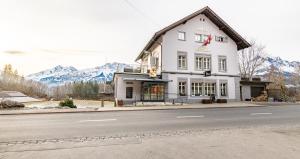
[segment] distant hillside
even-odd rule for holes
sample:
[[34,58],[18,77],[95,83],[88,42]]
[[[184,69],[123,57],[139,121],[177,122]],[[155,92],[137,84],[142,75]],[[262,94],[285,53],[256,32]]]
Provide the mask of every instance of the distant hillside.
[[290,61],[284,60],[279,57],[267,57],[264,68],[263,68],[258,71],[258,75],[263,75],[267,73],[267,71],[270,67],[272,65],[278,68],[282,69],[283,73],[284,74],[286,78],[288,78],[292,76],[296,68],[300,66],[300,62],[298,61]]
[[114,72],[119,71],[123,71],[125,67],[131,67],[131,65],[122,63],[118,63],[114,62],[115,63],[107,63],[104,65],[98,67],[80,70],[76,69],[75,67],[71,66],[66,67],[59,65],[53,68],[49,69],[36,73],[27,76],[26,79],[28,79],[41,82],[42,83],[46,84],[49,86],[53,86],[60,85],[71,82],[86,81],[99,81],[97,82],[111,81],[113,77]]

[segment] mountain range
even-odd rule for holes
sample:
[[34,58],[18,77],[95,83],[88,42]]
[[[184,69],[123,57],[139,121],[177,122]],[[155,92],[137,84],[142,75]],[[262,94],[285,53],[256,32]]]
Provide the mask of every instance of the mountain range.
[[[104,65],[98,67],[79,70],[72,66],[65,67],[60,65],[53,68],[29,75],[25,78],[27,79],[41,82],[49,86],[55,86],[60,85],[71,82],[86,81],[95,81],[99,82],[112,81],[113,76],[114,72],[118,71],[122,72],[125,68],[132,67],[132,65],[121,63],[113,62],[115,63],[107,63]],[[300,61],[290,61],[284,60],[279,57],[267,57],[265,64],[265,66],[258,71],[258,75],[263,75],[267,73],[268,68],[272,65],[282,69],[285,76],[288,78],[292,75],[296,67],[300,66]]]
[[26,79],[40,82],[49,86],[54,86],[61,85],[66,83],[84,81],[84,82],[89,81],[95,81],[99,82],[112,81],[114,72],[119,71],[123,72],[124,68],[131,67],[133,66],[131,65],[122,63],[118,63],[114,62],[115,63],[107,63],[104,65],[97,67],[80,70],[79,70],[72,66],[68,66],[66,67],[59,65],[53,68],[49,69],[36,73],[26,76]]
[[300,61],[293,61],[283,60],[282,58],[278,57],[266,57],[266,61],[265,62],[264,67],[260,68],[258,71],[258,75],[262,75],[266,74],[271,65],[276,66],[274,67],[280,68],[283,72],[284,76],[288,79],[290,77],[294,74],[296,68],[300,66]]

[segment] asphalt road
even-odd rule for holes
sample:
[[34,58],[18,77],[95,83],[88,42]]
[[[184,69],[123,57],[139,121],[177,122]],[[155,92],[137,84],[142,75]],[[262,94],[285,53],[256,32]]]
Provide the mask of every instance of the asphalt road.
[[112,112],[90,113],[59,114],[23,115],[18,115],[0,116],[0,143],[31,140],[58,139],[77,137],[110,136],[134,135],[143,133],[171,131],[198,130],[224,128],[246,127],[259,126],[300,124],[300,106],[294,105],[292,106],[281,106],[259,107],[235,108],[222,108],[200,109],[159,110],[151,111],[132,111]]

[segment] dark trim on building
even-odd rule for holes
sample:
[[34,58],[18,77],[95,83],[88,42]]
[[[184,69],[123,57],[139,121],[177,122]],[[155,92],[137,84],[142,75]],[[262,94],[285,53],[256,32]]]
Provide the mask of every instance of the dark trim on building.
[[[173,74],[178,74],[193,75],[203,75],[204,77],[204,73],[200,73],[190,72],[184,72],[170,71],[162,71],[162,73]],[[230,77],[240,77],[240,75],[231,75],[221,74],[213,73],[215,74],[211,74],[211,76],[215,76]]]

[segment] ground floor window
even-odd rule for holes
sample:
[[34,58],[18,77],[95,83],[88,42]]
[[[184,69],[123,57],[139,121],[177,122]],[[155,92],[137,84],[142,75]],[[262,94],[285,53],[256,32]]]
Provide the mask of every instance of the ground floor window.
[[146,82],[142,84],[142,100],[145,101],[162,101],[164,100],[165,84],[161,83],[154,83],[150,82]]
[[202,96],[203,94],[203,83],[198,82],[194,82],[191,84],[192,96]]
[[204,94],[205,96],[209,96],[213,94],[217,94],[215,92],[215,88],[216,84],[214,83],[204,83]]
[[128,99],[132,99],[133,97],[133,87],[126,87],[126,98]]
[[223,96],[227,96],[227,83],[221,83],[220,86],[220,95]]
[[178,89],[179,93],[179,96],[186,96],[186,82],[179,82],[178,85],[179,85],[178,87],[179,91]]

